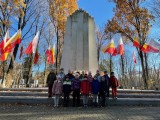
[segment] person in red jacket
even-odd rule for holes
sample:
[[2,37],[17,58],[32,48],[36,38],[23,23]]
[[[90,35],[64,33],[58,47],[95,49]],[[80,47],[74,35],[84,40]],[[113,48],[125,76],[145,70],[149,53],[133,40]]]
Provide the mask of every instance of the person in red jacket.
[[110,85],[112,89],[112,97],[113,99],[117,99],[117,93],[118,81],[116,77],[114,76],[114,72],[111,72],[110,77]]
[[91,85],[89,79],[88,81],[88,77],[89,76],[85,75],[83,80],[81,82],[81,88],[80,86],[81,93],[83,97],[83,106],[86,107],[87,107],[88,103],[88,98],[91,91]]

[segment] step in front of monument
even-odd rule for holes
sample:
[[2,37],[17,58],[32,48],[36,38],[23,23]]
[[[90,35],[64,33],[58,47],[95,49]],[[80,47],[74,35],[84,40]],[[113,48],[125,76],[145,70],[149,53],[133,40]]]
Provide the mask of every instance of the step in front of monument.
[[[13,91],[17,91],[18,93],[18,91],[23,92],[47,92],[48,90],[48,88],[46,87],[44,88],[0,88],[0,91],[11,91],[9,92]],[[132,95],[132,93],[147,94],[160,94],[160,90],[145,90],[133,89],[135,90],[129,89],[118,89],[118,93],[125,93],[126,94],[131,93]],[[111,93],[111,90],[110,91]]]
[[[46,92],[25,92],[15,91],[9,92],[11,91],[6,91],[4,92],[0,91],[0,96],[26,96],[30,97],[28,96],[32,97],[36,96],[34,97],[44,97],[48,96],[48,93]],[[146,94],[132,93],[127,93],[129,94],[123,93],[118,93],[117,97],[120,98],[160,98],[160,94]]]
[[[48,99],[47,88],[4,88],[6,89],[2,88],[4,89],[0,89],[0,103],[13,103],[30,104],[53,104],[53,97],[52,99]],[[112,106],[117,105],[149,105],[160,106],[160,91],[150,90],[129,90],[131,89],[126,90],[118,89],[118,100],[114,100],[110,99],[109,100],[107,103]],[[89,99],[90,105],[92,102],[92,98]],[[81,103],[82,101],[82,96],[81,98]],[[72,99],[72,96],[69,97]]]
[[[126,106],[124,105],[129,106],[138,106],[142,105],[147,106],[160,106],[160,99],[146,98],[119,98],[116,100],[114,100],[110,98],[111,99],[107,100],[106,101],[107,106]],[[0,104],[4,103],[7,104],[33,104],[31,105],[36,104],[34,105],[40,104],[53,105],[54,99],[55,98],[39,97],[32,97],[28,96],[30,97],[25,96],[27,97],[21,96],[16,97],[14,96],[6,96],[4,97],[0,96]],[[92,99],[89,99],[89,106],[93,105],[92,104]],[[70,103],[69,103],[70,105],[68,106],[72,106],[72,99],[70,99]],[[61,99],[60,102],[61,106],[63,103],[63,99]],[[81,106],[82,104],[82,97],[81,99]]]

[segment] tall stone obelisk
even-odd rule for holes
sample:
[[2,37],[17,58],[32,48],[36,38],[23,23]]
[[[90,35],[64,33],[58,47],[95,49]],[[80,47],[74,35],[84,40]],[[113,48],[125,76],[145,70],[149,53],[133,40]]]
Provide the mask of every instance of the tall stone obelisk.
[[92,71],[93,75],[95,73],[98,68],[97,54],[95,32],[95,26],[94,19],[87,13],[83,10],[82,9],[75,11],[72,15],[67,18],[66,29],[65,35],[64,38],[64,45],[63,50],[61,63],[61,67],[64,68],[65,73],[67,73],[69,69],[76,71],[78,70],[82,71],[83,70],[88,71]]

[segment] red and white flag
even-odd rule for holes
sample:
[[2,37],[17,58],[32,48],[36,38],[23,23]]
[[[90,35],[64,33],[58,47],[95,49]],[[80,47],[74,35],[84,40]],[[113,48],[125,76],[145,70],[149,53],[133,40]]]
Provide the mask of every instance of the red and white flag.
[[37,64],[39,59],[39,55],[38,50],[37,48],[36,51],[34,59],[34,64]]
[[12,51],[7,48],[9,48],[8,46],[5,50],[4,47],[6,43],[10,38],[9,34],[9,30],[8,29],[4,37],[4,38],[0,43],[0,53],[2,54],[6,52],[10,52]]
[[122,57],[124,54],[124,46],[121,36],[120,39],[119,44],[117,48],[117,53],[121,55]]
[[30,43],[26,50],[25,49],[25,54],[29,54],[36,53],[37,43],[38,45],[39,32],[37,32],[37,33],[33,40],[32,39],[32,43],[31,41]]
[[49,46],[46,52],[47,59],[47,63],[50,63],[51,61],[51,51],[50,46]]
[[137,63],[136,58],[135,51],[133,51],[132,57],[135,64]]
[[4,38],[0,43],[0,55],[1,53],[0,57],[0,61],[2,61],[2,62],[6,60],[7,60],[7,58],[9,54],[12,50],[10,47],[11,46],[9,46],[4,49],[4,47],[6,43],[9,39],[10,38],[8,29],[7,31]]

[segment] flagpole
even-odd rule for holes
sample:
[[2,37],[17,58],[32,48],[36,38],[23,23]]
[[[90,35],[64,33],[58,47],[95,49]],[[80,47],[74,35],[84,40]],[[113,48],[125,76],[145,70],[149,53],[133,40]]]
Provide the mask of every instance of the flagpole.
[[1,64],[3,64],[3,76],[2,83],[2,87],[5,88],[5,84],[6,80],[5,81],[6,76],[5,65],[5,61]]
[[32,53],[30,57],[31,57],[31,66],[30,67],[28,76],[29,76],[26,84],[30,84],[29,83],[31,76],[32,70],[34,59],[35,53]]
[[112,55],[110,53],[110,72],[112,72]]

